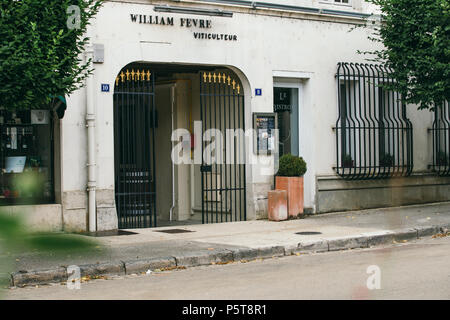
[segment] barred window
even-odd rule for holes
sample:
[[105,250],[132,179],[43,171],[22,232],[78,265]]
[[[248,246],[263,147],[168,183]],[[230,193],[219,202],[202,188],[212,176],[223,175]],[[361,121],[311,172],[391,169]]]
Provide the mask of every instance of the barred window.
[[365,179],[388,178],[394,176],[406,176],[411,174],[413,166],[412,147],[412,125],[406,115],[406,107],[398,93],[385,89],[385,85],[393,82],[388,68],[379,65],[344,63],[339,63],[337,72],[338,90],[338,118],[336,125],[337,174],[346,179]]
[[449,103],[448,101],[439,106],[435,106],[434,115],[434,119],[432,127],[433,151],[433,159],[432,170],[436,172],[438,175],[445,176],[450,176],[450,110]]

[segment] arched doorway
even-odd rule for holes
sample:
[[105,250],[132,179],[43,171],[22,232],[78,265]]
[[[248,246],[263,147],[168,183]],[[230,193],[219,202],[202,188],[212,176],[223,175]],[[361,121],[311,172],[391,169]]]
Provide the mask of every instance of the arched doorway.
[[[232,71],[224,67],[169,64],[132,63],[121,70],[115,81],[114,102],[115,172],[115,195],[119,224],[119,228],[144,228],[160,226],[239,221],[246,220],[245,138],[244,96],[241,82]],[[172,132],[176,129],[185,129],[189,131],[191,139],[191,164],[174,165],[171,159],[171,153],[176,142],[171,141]],[[194,141],[201,141],[201,154],[214,149],[214,160],[202,156],[199,163],[194,160]],[[201,132],[194,132],[195,122],[201,123]],[[212,129],[217,134],[208,136]],[[197,140],[196,134],[204,138]]]

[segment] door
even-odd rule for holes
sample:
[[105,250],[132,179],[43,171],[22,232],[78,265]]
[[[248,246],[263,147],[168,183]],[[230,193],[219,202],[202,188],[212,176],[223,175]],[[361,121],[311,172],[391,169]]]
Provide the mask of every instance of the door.
[[213,72],[200,72],[200,100],[202,129],[203,133],[201,177],[202,193],[202,223],[209,223],[246,221],[246,174],[245,161],[246,157],[245,138],[245,129],[244,98],[242,85],[235,75],[228,71],[221,70]]
[[123,69],[116,79],[114,94],[114,128],[115,150],[115,195],[119,226],[120,229],[135,228],[147,228],[156,226],[155,149],[155,130],[157,126],[157,115],[154,105],[154,76],[150,70],[144,68],[136,67]]

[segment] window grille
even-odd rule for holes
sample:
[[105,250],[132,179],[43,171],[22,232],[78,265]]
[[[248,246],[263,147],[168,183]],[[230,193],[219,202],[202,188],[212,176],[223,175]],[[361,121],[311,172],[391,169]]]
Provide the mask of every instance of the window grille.
[[440,106],[436,106],[434,112],[434,119],[431,131],[432,131],[433,143],[433,159],[432,170],[436,172],[438,175],[445,176],[450,176],[450,113],[449,102],[447,101]]
[[395,176],[407,176],[411,174],[413,166],[412,124],[406,115],[406,106],[399,93],[385,89],[384,85],[388,85],[394,81],[390,76],[390,70],[384,66],[368,64],[338,63],[337,77],[338,89],[338,118],[336,124],[336,173],[347,180],[387,178]]

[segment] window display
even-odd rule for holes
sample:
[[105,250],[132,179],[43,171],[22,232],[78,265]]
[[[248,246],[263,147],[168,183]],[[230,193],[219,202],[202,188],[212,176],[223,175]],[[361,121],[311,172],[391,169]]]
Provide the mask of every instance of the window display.
[[50,111],[46,110],[38,110],[11,112],[6,110],[0,110],[0,131],[1,135],[0,154],[0,205],[29,204],[48,203],[53,201],[53,147],[52,136],[53,124]]

